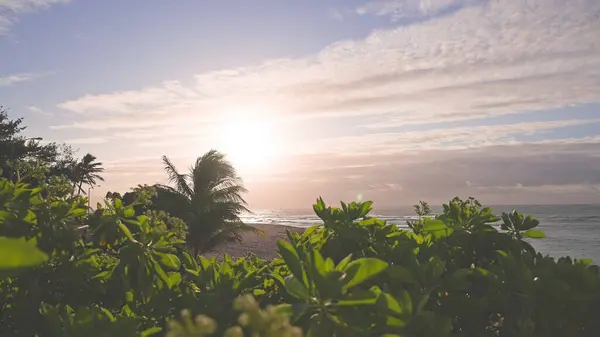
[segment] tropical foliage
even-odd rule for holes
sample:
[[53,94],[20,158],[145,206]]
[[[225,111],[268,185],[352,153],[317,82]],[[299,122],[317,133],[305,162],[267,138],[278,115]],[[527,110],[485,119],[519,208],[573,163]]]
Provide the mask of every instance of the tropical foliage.
[[20,178],[19,176],[22,171],[21,167],[24,161],[33,160],[52,167],[57,167],[60,163],[60,149],[58,145],[54,143],[42,145],[40,143],[41,138],[35,137],[27,137],[22,133],[26,128],[23,124],[23,119],[10,119],[8,115],[8,110],[0,107],[0,175],[13,181]]
[[[600,269],[586,261],[574,261],[569,258],[553,259],[535,252],[524,237],[542,237],[536,220],[516,212],[496,216],[473,199],[464,201],[457,198],[445,205],[443,214],[423,217],[413,225],[419,233],[369,217],[371,202],[343,204],[341,208],[331,208],[319,199],[313,208],[324,224],[307,229],[302,235],[289,233],[288,240],[278,242],[280,258],[268,262],[255,256],[234,260],[226,256],[221,262],[192,254],[159,215],[150,210],[139,215],[134,208],[143,199],[126,206],[119,198],[108,199],[94,215],[88,215],[84,199],[65,200],[36,188],[2,179],[0,183],[0,305],[0,336],[413,336],[596,336],[600,324],[594,314],[600,310]],[[84,223],[90,227],[90,237],[84,240],[76,229]]]
[[162,160],[170,182],[173,186],[155,185],[157,194],[152,201],[152,208],[165,211],[173,216],[183,219],[188,226],[187,246],[194,253],[203,253],[227,241],[241,241],[243,231],[257,231],[254,227],[244,224],[239,217],[242,212],[249,212],[246,202],[241,195],[246,191],[233,166],[225,159],[224,154],[212,150],[197,159],[195,163],[187,174],[180,173],[169,159],[165,155]]
[[0,106],[0,176],[7,178],[12,181],[17,180],[39,185],[50,179],[59,176],[70,180],[72,187],[72,194],[86,194],[82,186],[87,185],[92,189],[100,181],[104,180],[100,174],[104,171],[102,163],[96,162],[96,157],[91,154],[87,154],[80,160],[74,159],[74,151],[70,146],[53,143],[41,145],[41,137],[26,137],[23,133],[26,129],[21,118],[12,120],[8,116],[8,111]]

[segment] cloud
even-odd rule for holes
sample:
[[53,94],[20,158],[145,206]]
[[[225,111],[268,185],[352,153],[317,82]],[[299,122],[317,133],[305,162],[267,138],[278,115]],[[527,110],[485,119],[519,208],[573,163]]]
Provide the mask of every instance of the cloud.
[[[176,144],[192,144],[193,152],[208,146],[216,124],[234,121],[236,114],[281,121],[281,134],[305,133],[263,171],[246,176],[253,206],[272,207],[275,199],[282,208],[310,204],[319,192],[328,199],[354,199],[359,195],[394,206],[413,203],[422,198],[437,204],[455,195],[475,195],[489,203],[515,203],[600,202],[594,187],[600,184],[600,134],[569,134],[574,127],[584,129],[587,124],[600,122],[596,119],[569,116],[573,105],[600,102],[600,44],[596,43],[600,29],[600,3],[596,0],[539,0],[467,1],[433,0],[426,2],[408,1],[376,1],[361,10],[363,15],[388,15],[401,19],[397,28],[376,30],[365,39],[339,41],[307,57],[269,60],[260,64],[195,74],[191,86],[182,81],[168,81],[147,87],[109,93],[92,93],[60,103],[59,107],[71,113],[71,120],[51,126],[66,134],[74,129],[99,130],[141,152],[172,147],[171,151],[184,151]],[[107,169],[107,180],[123,186],[135,175],[148,184],[162,178],[158,152],[155,160]],[[539,116],[551,109],[562,109],[561,118],[550,113],[539,122],[523,122],[524,114],[536,111]],[[469,120],[468,126],[439,127],[444,122]],[[503,115],[504,123],[494,125],[495,117]]]
[[18,21],[18,16],[22,14],[44,9],[56,4],[67,3],[72,0],[0,0],[0,35],[6,34],[14,23]]
[[375,0],[358,7],[355,12],[360,15],[366,15],[389,16],[395,21],[407,18],[412,18],[435,15],[439,14],[451,9],[455,9],[482,3],[482,0]]
[[[570,139],[559,139],[528,143],[499,144],[480,147],[455,148],[450,150],[435,148],[418,151],[407,151],[395,156],[384,153],[356,153],[351,155],[334,152],[324,153],[292,154],[285,159],[288,169],[278,171],[275,175],[299,176],[300,181],[303,175],[314,176],[343,176],[355,174],[361,174],[377,179],[382,178],[378,175],[370,175],[369,172],[376,172],[397,166],[424,165],[432,165],[432,169],[443,171],[448,175],[459,177],[462,173],[451,169],[447,170],[444,164],[451,162],[456,167],[470,167],[474,172],[486,165],[497,168],[483,170],[461,180],[456,178],[457,183],[464,187],[465,181],[469,181],[470,186],[507,185],[501,181],[508,179],[513,184],[530,182],[541,179],[550,183],[554,177],[546,177],[542,175],[529,176],[529,171],[507,175],[502,164],[507,164],[517,171],[519,166],[533,163],[550,165],[544,170],[559,168],[568,172],[569,164],[573,166],[572,174],[559,178],[554,182],[560,182],[571,179],[600,179],[600,175],[595,177],[588,175],[579,175],[577,169],[585,166],[575,158],[593,158],[600,161],[600,137],[574,142]],[[406,179],[411,179],[417,173],[426,171],[405,172],[400,171],[395,173],[406,174]],[[592,165],[589,169],[597,172],[600,168]],[[486,176],[484,184],[477,176]],[[503,174],[498,174],[499,167],[503,169]],[[271,175],[265,175],[265,179],[269,179]]]
[[585,194],[600,195],[600,183],[595,184],[585,183],[580,184],[548,185],[529,186],[525,186],[521,184],[517,184],[509,186],[485,186],[477,187],[478,190],[483,191],[496,191],[501,192],[505,191],[520,192],[530,192],[536,194],[548,193],[553,194],[557,194],[563,197],[566,194]]
[[155,109],[177,107],[181,102],[188,103],[181,106],[185,106],[189,105],[189,100],[197,97],[197,93],[193,89],[184,88],[178,81],[168,81],[157,87],[151,87],[135,91],[135,90],[96,95],[87,95],[76,100],[63,102],[57,107],[82,114],[101,113],[127,114],[130,113],[144,113],[145,110],[151,108]]
[[[30,73],[22,73],[24,74],[7,75],[9,76],[0,77],[0,86],[11,86],[18,83],[27,82],[34,80],[42,76],[42,74]],[[1,6],[1,1],[0,4]]]
[[26,108],[31,112],[38,115],[50,116],[54,115],[52,113],[45,111],[42,109],[38,107],[34,106],[30,106]]
[[333,20],[338,21],[343,21],[344,19],[344,14],[342,11],[335,9],[329,9],[328,12],[329,17]]
[[350,148],[352,153],[371,153],[394,154],[435,149],[453,150],[507,144],[517,144],[521,143],[515,136],[531,135],[561,128],[581,125],[600,124],[600,119],[583,119],[579,120],[565,120],[534,122],[525,122],[510,124],[486,125],[470,127],[438,128],[422,131],[378,133],[369,133],[357,136],[341,137],[334,137],[308,142],[302,152],[322,152],[325,148],[328,153],[345,152]]
[[65,140],[65,143],[68,144],[79,145],[84,144],[88,145],[93,144],[102,144],[107,142],[110,138],[111,137],[89,137],[87,138],[77,138]]
[[[338,42],[307,58],[271,60],[258,65],[199,74],[195,76],[196,85],[187,87],[174,80],[151,88],[104,94],[92,94],[61,103],[59,107],[85,116],[86,121],[54,126],[60,128],[105,129],[120,128],[143,115],[153,120],[144,123],[160,125],[179,116],[190,122],[200,122],[213,119],[224,111],[267,111],[267,115],[285,118],[309,118],[386,115],[397,124],[416,124],[437,121],[482,118],[525,111],[551,109],[600,100],[600,73],[593,70],[600,68],[600,45],[595,43],[600,26],[600,3],[593,0],[522,1],[508,0],[468,6],[444,17],[397,28],[376,31],[364,40]],[[444,7],[430,2],[431,8]]]

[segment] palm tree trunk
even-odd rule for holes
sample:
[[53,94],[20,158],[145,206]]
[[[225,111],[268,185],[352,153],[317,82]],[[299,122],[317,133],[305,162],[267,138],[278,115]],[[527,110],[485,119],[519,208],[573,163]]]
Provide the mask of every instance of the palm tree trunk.
[[73,184],[72,192],[71,196],[72,198],[75,194],[77,189],[77,181],[74,181]]

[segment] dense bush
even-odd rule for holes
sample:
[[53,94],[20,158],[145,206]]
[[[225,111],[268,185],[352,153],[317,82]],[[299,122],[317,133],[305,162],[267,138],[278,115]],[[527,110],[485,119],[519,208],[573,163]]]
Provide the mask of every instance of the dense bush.
[[[443,214],[430,216],[425,203],[417,209],[422,219],[409,223],[410,231],[368,216],[371,202],[344,204],[339,208],[327,207],[321,199],[313,207],[323,223],[278,243],[280,258],[268,262],[255,256],[234,260],[225,255],[223,262],[189,254],[181,235],[183,225],[163,214],[145,210],[143,198],[124,204],[118,195],[111,196],[93,215],[88,213],[85,199],[68,196],[58,181],[36,189],[4,179],[0,181],[0,336],[7,336],[318,336],[598,336],[600,324],[595,315],[600,309],[600,280],[598,267],[586,261],[574,261],[569,258],[553,259],[536,252],[525,240],[544,237],[536,220],[514,212],[498,217],[473,199],[454,199],[444,206]],[[85,225],[90,226],[84,240],[79,229]]]

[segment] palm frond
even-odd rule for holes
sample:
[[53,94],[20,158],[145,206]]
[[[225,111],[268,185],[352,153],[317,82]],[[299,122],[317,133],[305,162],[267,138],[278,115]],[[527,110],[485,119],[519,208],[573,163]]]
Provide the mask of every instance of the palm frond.
[[224,179],[236,179],[236,172],[231,163],[226,160],[223,154],[215,150],[212,150],[198,158],[195,164],[191,169],[189,175],[193,182],[194,186],[194,192],[198,194],[207,193],[217,185]]
[[190,218],[189,213],[193,211],[189,209],[190,203],[188,197],[177,189],[164,185],[156,184],[158,185],[154,185],[157,194],[153,201],[153,208],[164,211],[175,217],[180,218],[187,222]]
[[243,213],[249,213],[250,211],[245,204],[233,201],[229,201],[225,202],[219,202],[209,205],[209,210],[212,218],[223,218],[223,219],[239,221],[239,215]]
[[68,175],[74,187],[74,192],[76,191],[80,194],[85,194],[83,187],[84,183],[86,185],[92,186],[96,185],[97,181],[104,181],[104,178],[99,174],[105,171],[101,162],[96,162],[96,157],[89,153],[85,154],[81,160],[74,162],[68,169],[69,173]]
[[212,191],[211,195],[213,199],[217,202],[236,202],[245,205],[247,204],[241,194],[247,192],[244,186],[240,185],[232,185],[224,187]]
[[183,194],[190,198],[193,196],[193,192],[188,183],[185,175],[179,173],[176,168],[169,159],[165,156],[162,157],[164,168],[167,173],[169,178],[169,182],[174,183],[178,191]]
[[163,162],[170,182],[174,186],[156,185],[157,195],[153,203],[153,207],[158,210],[163,210],[184,220],[188,226],[187,244],[193,252],[201,252],[211,249],[224,242],[243,239],[242,232],[247,231],[260,232],[259,230],[242,222],[240,218],[241,213],[250,212],[242,195],[246,190],[241,179],[237,177],[235,169],[225,158],[223,154],[215,150],[212,150],[198,158],[187,174],[180,174],[167,157],[163,155]]
[[97,159],[96,157],[89,153],[88,153],[82,158],[82,162],[81,162],[84,166],[88,166],[92,163]]

